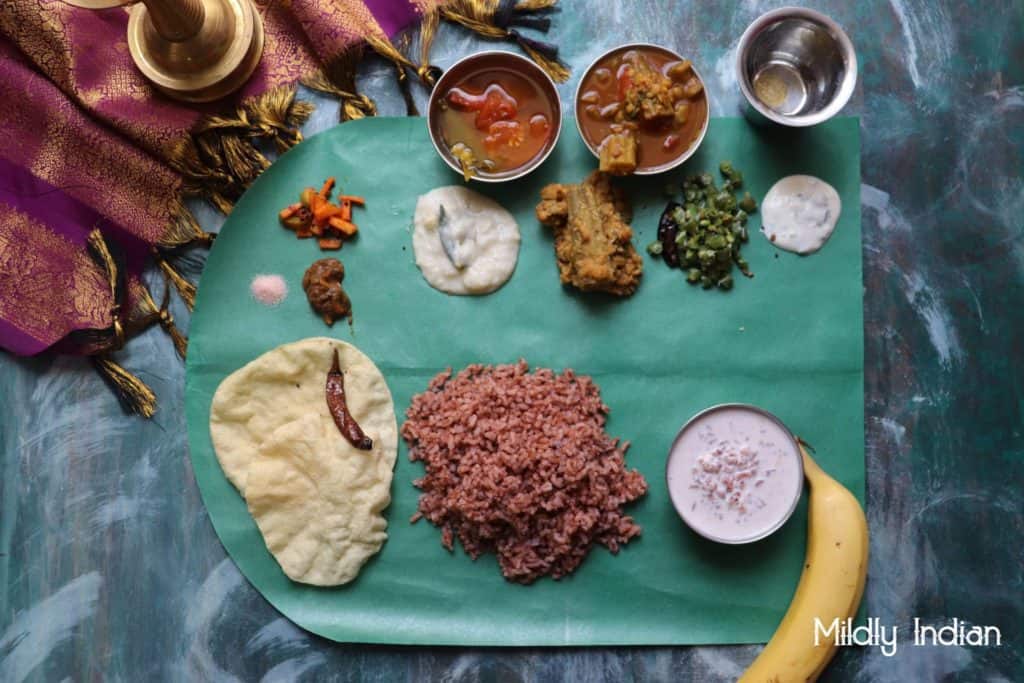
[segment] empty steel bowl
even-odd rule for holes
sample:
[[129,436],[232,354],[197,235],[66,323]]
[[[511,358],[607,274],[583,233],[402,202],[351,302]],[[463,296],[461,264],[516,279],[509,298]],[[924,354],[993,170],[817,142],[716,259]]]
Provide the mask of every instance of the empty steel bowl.
[[840,26],[827,16],[806,8],[787,7],[768,12],[751,24],[743,34],[738,46],[736,67],[739,84],[746,101],[744,112],[754,123],[772,122],[791,127],[806,127],[825,121],[841,110],[851,97],[857,79],[857,59],[852,43]]
[[499,51],[483,51],[464,57],[448,68],[437,82],[430,96],[428,107],[428,127],[431,140],[437,152],[449,167],[461,174],[463,168],[452,154],[443,137],[438,118],[438,101],[452,87],[469,75],[490,70],[510,71],[530,80],[536,84],[550,104],[553,119],[550,123],[552,133],[541,153],[523,165],[503,172],[475,174],[471,180],[488,183],[504,182],[520,178],[539,166],[550,154],[557,142],[560,134],[562,116],[560,99],[555,85],[547,73],[531,60],[511,52]]

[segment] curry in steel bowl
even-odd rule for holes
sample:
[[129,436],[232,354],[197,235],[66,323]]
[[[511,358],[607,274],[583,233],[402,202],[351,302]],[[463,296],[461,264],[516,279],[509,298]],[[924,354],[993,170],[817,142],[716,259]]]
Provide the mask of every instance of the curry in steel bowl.
[[463,173],[466,180],[473,179],[489,182],[515,179],[538,166],[552,150],[557,139],[561,122],[560,106],[554,84],[540,68],[528,60],[512,53],[492,51],[474,54],[454,64],[436,85],[431,97],[428,125],[435,147],[449,166]]
[[601,56],[588,69],[581,80],[576,97],[576,119],[582,137],[589,148],[600,158],[600,170],[617,175],[658,173],[672,168],[686,160],[698,147],[707,129],[709,108],[703,82],[690,61],[665,48],[644,44],[620,46]]

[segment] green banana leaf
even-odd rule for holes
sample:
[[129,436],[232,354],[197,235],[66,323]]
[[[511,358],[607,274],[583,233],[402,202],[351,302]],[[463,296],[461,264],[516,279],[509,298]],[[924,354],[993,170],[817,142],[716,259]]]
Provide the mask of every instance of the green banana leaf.
[[[472,187],[496,199],[516,215],[523,239],[515,275],[503,288],[487,297],[450,297],[429,287],[414,264],[409,227],[417,196],[435,187],[463,182],[434,154],[423,118],[376,118],[346,123],[305,141],[274,164],[243,197],[221,231],[204,272],[191,328],[186,395],[190,450],[197,483],[218,535],[243,574],[284,615],[305,629],[338,641],[446,645],[578,645],[749,643],[769,638],[790,601],[801,570],[806,536],[805,501],[782,530],[756,544],[729,547],[706,541],[685,527],[670,505],[664,475],[668,448],[681,425],[700,409],[722,402],[750,402],[777,414],[797,434],[815,446],[819,463],[863,500],[863,331],[859,189],[859,123],[844,117],[801,132],[753,128],[742,119],[714,119],[699,153],[677,174],[624,180],[635,207],[635,243],[640,250],[654,238],[667,184],[729,160],[744,173],[747,188],[759,199],[782,175],[813,174],[836,186],[844,205],[838,228],[821,252],[805,258],[778,251],[758,232],[759,214],[750,221],[751,241],[743,250],[756,277],[736,276],[733,292],[705,291],[687,284],[681,273],[646,255],[642,285],[629,299],[576,292],[559,284],[550,232],[537,223],[533,211],[543,184],[581,181],[596,165],[595,160],[568,126],[554,153],[538,171],[516,182]],[[329,590],[291,583],[269,554],[242,498],[224,477],[211,446],[207,420],[212,396],[221,380],[253,358],[285,342],[326,334],[352,342],[374,359],[389,381],[400,423],[411,399],[437,372],[474,363],[509,363],[523,357],[534,366],[569,367],[595,378],[611,411],[607,431],[632,443],[626,461],[645,475],[650,492],[627,510],[643,526],[643,534],[614,556],[599,545],[572,576],[523,586],[505,582],[492,555],[471,561],[458,546],[453,554],[441,548],[439,531],[424,520],[410,525],[419,494],[411,482],[424,471],[401,446],[392,487],[388,541],[354,583]],[[338,254],[347,269],[345,286],[354,304],[354,323],[328,329],[310,309],[300,288],[303,271],[322,254],[313,240],[300,240],[277,224],[277,211],[332,174],[346,193],[365,195],[367,208],[356,211],[361,234]],[[248,282],[257,273],[281,273],[292,291],[282,306],[268,309],[251,299]]]

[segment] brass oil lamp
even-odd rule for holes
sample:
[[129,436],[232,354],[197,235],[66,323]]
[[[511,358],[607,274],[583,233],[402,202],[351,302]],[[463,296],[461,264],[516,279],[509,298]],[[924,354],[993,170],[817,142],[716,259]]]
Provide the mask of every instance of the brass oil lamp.
[[159,90],[176,99],[192,102],[205,102],[215,100],[240,88],[256,68],[262,53],[264,36],[262,21],[250,0],[64,0],[67,4],[89,9],[100,9],[131,5],[127,35],[130,52],[137,67]]

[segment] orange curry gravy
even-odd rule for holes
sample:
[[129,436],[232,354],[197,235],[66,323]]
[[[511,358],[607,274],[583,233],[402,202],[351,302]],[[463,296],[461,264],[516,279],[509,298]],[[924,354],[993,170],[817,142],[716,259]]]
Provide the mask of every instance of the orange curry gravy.
[[554,118],[551,106],[540,87],[531,80],[511,70],[489,68],[485,71],[469,74],[435,101],[439,111],[440,130],[445,144],[462,164],[464,173],[482,175],[496,175],[522,167],[544,152],[554,133],[552,127]]
[[707,97],[702,83],[687,60],[680,60],[670,52],[654,47],[627,47],[606,56],[584,77],[576,104],[583,137],[597,150],[615,134],[631,135],[635,140],[635,168],[631,168],[632,158],[616,169],[606,168],[602,157],[602,170],[621,174],[656,168],[677,159],[691,148],[700,136],[708,115]]

